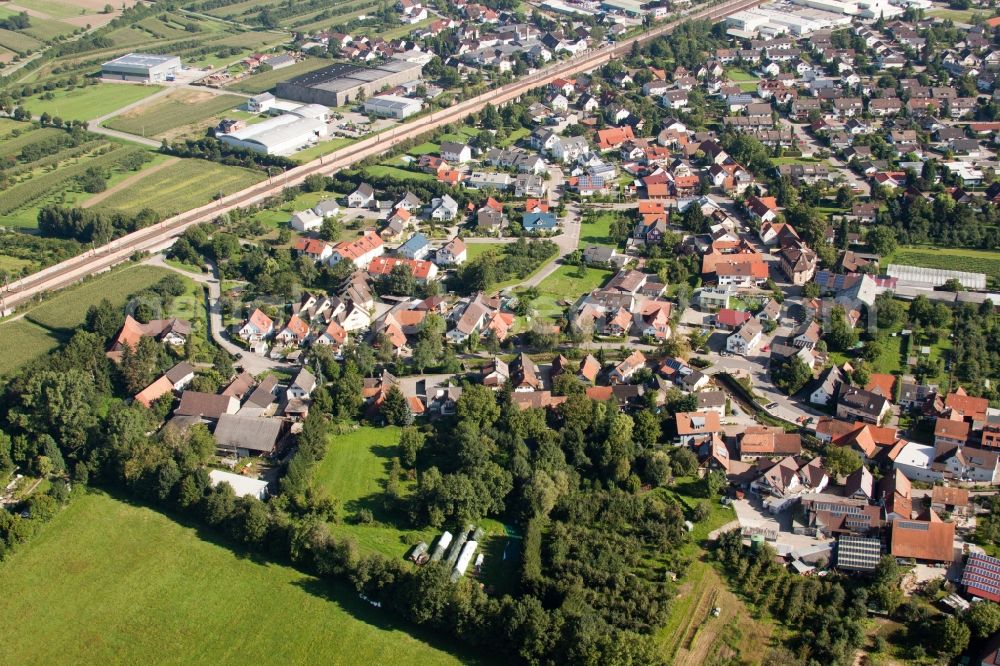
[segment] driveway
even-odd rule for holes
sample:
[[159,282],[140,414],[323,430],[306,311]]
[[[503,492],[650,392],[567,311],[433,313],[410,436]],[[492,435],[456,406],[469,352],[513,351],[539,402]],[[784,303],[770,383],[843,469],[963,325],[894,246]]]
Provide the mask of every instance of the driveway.
[[245,350],[232,342],[225,336],[225,330],[219,301],[221,297],[221,287],[216,266],[212,264],[212,275],[194,273],[177,268],[166,263],[162,254],[157,254],[147,259],[142,263],[159,267],[176,272],[198,283],[206,286],[208,291],[208,320],[211,336],[215,343],[234,357],[241,355],[235,364],[255,376],[271,370],[287,370],[291,366],[286,363],[266,358]]

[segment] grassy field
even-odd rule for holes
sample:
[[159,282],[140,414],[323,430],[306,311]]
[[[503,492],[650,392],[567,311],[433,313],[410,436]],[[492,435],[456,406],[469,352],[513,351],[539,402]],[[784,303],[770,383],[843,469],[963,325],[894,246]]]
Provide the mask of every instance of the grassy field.
[[430,181],[436,179],[433,174],[417,171],[413,171],[383,164],[380,164],[365,168],[364,172],[370,177],[377,177],[390,176],[399,179],[422,180],[426,180]]
[[74,287],[68,288],[44,303],[27,311],[24,316],[31,321],[53,331],[71,333],[73,329],[83,323],[88,308],[106,298],[116,306],[124,307],[128,295],[153,285],[165,276],[174,273],[162,268],[150,266],[131,266],[124,269],[115,271]]
[[0,376],[7,375],[17,370],[26,363],[55,349],[61,342],[60,338],[52,332],[25,319],[0,323],[0,346],[5,350],[0,356]]
[[596,245],[615,247],[616,245],[610,236],[610,227],[615,218],[614,213],[604,213],[598,217],[592,222],[585,223],[581,225],[581,232],[579,242],[579,248],[584,249],[589,246]]
[[276,70],[254,74],[227,87],[233,90],[249,94],[257,94],[273,89],[277,83],[331,64],[328,60],[307,58],[291,66]]
[[[384,489],[393,457],[398,455],[397,445],[400,435],[399,428],[360,427],[345,434],[332,436],[326,455],[315,471],[315,483],[340,502],[340,521],[329,526],[335,536],[353,538],[363,552],[375,552],[391,557],[402,557],[421,539],[432,546],[441,530],[427,529],[409,529],[401,512],[385,507]],[[510,591],[517,572],[521,537],[495,520],[485,519],[476,524],[486,532],[481,544],[485,555],[483,571],[480,580],[491,588],[500,592]],[[373,514],[376,522],[366,525],[353,524],[350,519],[360,509],[369,509]],[[400,486],[405,496],[414,483],[404,480]]]
[[[708,535],[735,519],[735,511],[714,501],[710,503],[709,518],[696,523],[689,543],[684,547],[685,555],[693,560],[679,581],[678,595],[672,604],[666,624],[656,634],[667,662],[678,666],[698,666],[732,659],[734,663],[763,663],[770,644],[771,625],[754,619],[745,605],[728,588],[727,584],[707,560]],[[697,504],[703,501],[699,482],[693,478],[678,478],[671,487],[658,490],[681,504],[689,520]],[[711,609],[718,606],[722,613],[716,618],[711,616]]]
[[[235,95],[215,95],[211,93],[188,90],[179,90],[165,97],[159,98],[147,105],[140,106],[108,120],[105,124],[109,128],[149,137],[159,137],[163,135],[198,134],[203,135],[207,128],[216,124],[222,113],[237,106],[243,102],[243,98]],[[182,130],[179,132],[168,132],[171,130]]]
[[96,208],[134,212],[148,206],[166,217],[209,203],[219,193],[226,195],[248,187],[264,179],[263,173],[242,168],[222,165],[205,160],[190,158],[165,167],[157,173],[155,178],[144,179],[131,188],[120,191],[101,202]]
[[984,17],[988,17],[988,12],[981,9],[972,9],[962,10],[947,8],[935,9],[926,12],[926,15],[931,18],[939,18],[951,20],[957,23],[971,24],[974,15],[978,14]]
[[339,137],[326,141],[320,142],[313,146],[300,151],[294,154],[293,157],[301,162],[307,162],[340,149],[353,143],[354,139],[343,137]]
[[890,263],[940,269],[980,273],[986,274],[992,283],[1000,282],[1000,252],[970,249],[915,247],[905,247],[897,249],[888,259],[883,261],[882,265],[886,266]]
[[[340,502],[340,521],[331,527],[332,533],[354,538],[363,550],[393,557],[401,557],[420,540],[430,541],[436,534],[431,530],[407,530],[400,526],[403,518],[385,509],[383,502],[384,486],[389,471],[391,458],[398,455],[399,429],[362,427],[348,433],[331,437],[327,454],[316,469],[315,482]],[[368,509],[374,514],[376,523],[367,525],[350,524],[348,519],[360,509]]]
[[110,113],[129,104],[142,100],[160,90],[160,86],[102,83],[69,91],[63,90],[53,91],[53,99],[42,99],[38,96],[23,100],[22,104],[35,116],[46,112],[53,116],[58,116],[66,120],[90,120]]
[[559,266],[555,272],[543,280],[538,286],[540,297],[533,302],[533,307],[539,316],[545,318],[554,318],[560,316],[564,311],[566,306],[559,305],[559,301],[575,302],[579,296],[600,286],[612,275],[611,271],[595,268],[583,267],[581,272],[581,267],[571,266]]
[[178,661],[243,664],[249,659],[266,664],[298,663],[455,664],[467,662],[444,651],[454,646],[428,643],[426,636],[414,633],[385,612],[369,607],[344,585],[320,581],[297,570],[233,552],[229,546],[147,508],[136,506],[97,493],[78,498],[0,568],[0,584],[8,592],[0,597],[0,614],[19,618],[19,628],[0,643],[0,662],[21,664],[70,663],[174,663]]
[[471,261],[474,259],[491,250],[502,251],[503,247],[503,244],[485,243],[477,243],[466,241],[467,255],[467,261]]

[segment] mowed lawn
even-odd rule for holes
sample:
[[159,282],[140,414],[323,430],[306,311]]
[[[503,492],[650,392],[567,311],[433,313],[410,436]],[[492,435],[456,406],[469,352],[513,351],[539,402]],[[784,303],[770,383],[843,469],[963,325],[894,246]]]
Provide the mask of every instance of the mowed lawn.
[[573,303],[582,295],[600,286],[612,275],[612,271],[595,268],[564,265],[557,268],[555,272],[543,280],[538,286],[539,298],[532,302],[532,306],[540,317],[553,318],[560,316],[565,311],[566,305],[560,305],[560,301]]
[[611,239],[610,232],[611,223],[616,219],[614,213],[604,213],[598,217],[592,222],[583,222],[581,225],[581,232],[579,242],[579,249],[585,249],[589,246],[594,245],[598,245],[612,247],[616,247],[616,243]]
[[345,585],[321,581],[289,567],[259,561],[213,541],[213,535],[177,523],[152,509],[128,504],[96,492],[77,499],[0,567],[0,615],[18,620],[0,644],[0,664],[101,663],[254,663],[393,664],[416,663],[428,665],[469,663],[443,650],[452,647],[422,634],[416,636],[390,613],[370,607]]
[[[140,106],[108,120],[105,124],[109,128],[149,137],[158,136],[171,130],[201,123],[206,128],[213,123],[207,121],[221,113],[237,106],[243,102],[243,98],[236,95],[215,95],[211,93],[186,90],[179,90],[165,97],[159,98],[147,105]],[[200,127],[191,127],[192,132]]]
[[26,363],[55,349],[60,343],[60,339],[52,332],[25,319],[0,323],[0,349],[4,349],[0,356],[0,376],[4,376],[14,372]]
[[[399,428],[389,428],[360,427],[356,430],[331,437],[326,455],[317,467],[314,482],[339,502],[339,522],[331,526],[331,532],[337,536],[353,538],[363,551],[380,553],[390,557],[401,557],[420,540],[430,541],[437,534],[432,530],[410,530],[405,524],[405,517],[399,513],[386,510],[384,499],[384,489],[393,456],[398,456]],[[353,524],[351,518],[361,509],[371,510],[376,520],[373,524]]]
[[92,120],[150,96],[160,90],[160,86],[108,83],[103,83],[67,91],[53,91],[53,99],[42,99],[38,96],[23,100],[22,104],[35,116],[47,112],[53,116],[57,116],[67,120]]
[[135,186],[119,191],[98,204],[96,208],[135,212],[146,207],[152,208],[165,218],[209,203],[218,194],[227,195],[246,188],[266,178],[264,173],[238,167],[227,166],[204,160],[191,158],[184,159],[161,170],[153,177],[141,180]]

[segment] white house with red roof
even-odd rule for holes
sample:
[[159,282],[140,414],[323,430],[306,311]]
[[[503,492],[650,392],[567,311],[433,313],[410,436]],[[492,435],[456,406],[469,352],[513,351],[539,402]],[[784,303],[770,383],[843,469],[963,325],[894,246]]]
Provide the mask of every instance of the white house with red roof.
[[357,268],[366,269],[373,259],[385,253],[384,244],[380,236],[372,229],[367,229],[361,237],[353,241],[343,241],[334,246],[328,260],[331,265],[336,264],[343,260],[351,261]]
[[250,316],[240,329],[238,333],[239,337],[248,342],[256,342],[264,339],[270,336],[274,330],[274,321],[264,313],[258,307]]

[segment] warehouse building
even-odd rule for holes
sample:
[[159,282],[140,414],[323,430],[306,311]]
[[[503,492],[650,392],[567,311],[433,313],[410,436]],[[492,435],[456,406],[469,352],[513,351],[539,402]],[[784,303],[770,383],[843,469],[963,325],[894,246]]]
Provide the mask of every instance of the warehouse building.
[[332,107],[338,107],[358,101],[358,97],[369,98],[386,88],[399,85],[420,78],[422,70],[422,64],[397,60],[393,60],[373,68],[346,63],[334,64],[277,84],[275,93],[277,97],[309,104],[320,104]]
[[364,109],[366,113],[385,117],[389,117],[402,120],[419,112],[423,106],[421,100],[392,95],[381,95],[372,97],[365,102]]
[[283,114],[256,124],[225,134],[217,135],[218,140],[228,145],[271,155],[287,155],[314,143],[328,134],[327,124],[329,112],[327,108],[316,104],[308,104]]
[[176,56],[152,54],[131,53],[102,64],[102,77],[108,79],[142,82],[160,82],[170,80],[182,67],[180,58]]

